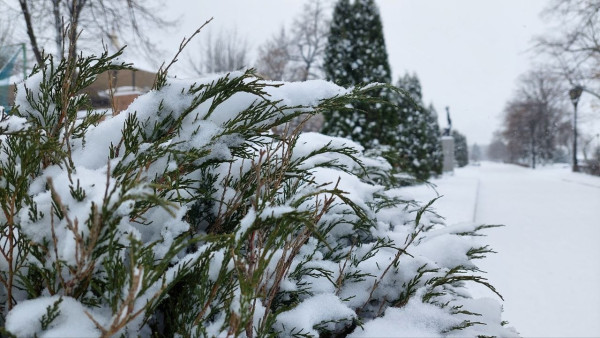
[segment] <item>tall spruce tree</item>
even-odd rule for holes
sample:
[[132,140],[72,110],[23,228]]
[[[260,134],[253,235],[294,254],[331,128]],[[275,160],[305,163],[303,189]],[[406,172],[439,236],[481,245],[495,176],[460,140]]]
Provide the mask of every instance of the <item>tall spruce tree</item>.
[[467,142],[466,136],[455,130],[452,131],[452,136],[454,139],[454,145],[455,143],[454,152],[455,160],[458,166],[462,167],[466,166],[469,162],[469,158]]
[[431,104],[428,109],[424,106],[420,81],[416,75],[405,74],[397,83],[397,87],[407,93],[409,97],[397,95],[395,102],[399,107],[398,115],[401,122],[398,131],[398,161],[401,169],[421,180],[427,179],[432,175],[441,174],[443,157],[440,141],[440,133],[435,109]]
[[435,175],[441,175],[443,168],[443,152],[441,142],[441,133],[438,121],[438,115],[436,110],[432,103],[430,104],[427,110],[428,124],[427,123],[428,131],[428,140],[427,144],[430,150],[429,157],[431,173]]
[[[339,0],[335,7],[332,19],[328,44],[325,51],[324,70],[327,79],[343,86],[351,86],[375,82],[384,83],[391,83],[391,74],[379,11],[373,0]],[[353,104],[344,111],[336,110],[329,111],[324,114],[325,120],[322,131],[326,134],[353,139],[369,149],[377,148],[382,145],[393,147],[396,143],[395,139],[397,120],[393,109],[389,106],[376,103],[368,103],[363,102]],[[388,90],[380,89],[372,92],[372,97],[384,100],[390,96]]]
[[351,18],[352,14],[352,6],[349,0],[339,0],[336,4],[331,22],[330,31],[326,48],[323,67],[327,80],[335,82],[341,85],[350,85],[354,84],[352,77],[353,70],[351,66],[352,52],[354,45],[352,41],[355,31],[354,27],[355,23]]

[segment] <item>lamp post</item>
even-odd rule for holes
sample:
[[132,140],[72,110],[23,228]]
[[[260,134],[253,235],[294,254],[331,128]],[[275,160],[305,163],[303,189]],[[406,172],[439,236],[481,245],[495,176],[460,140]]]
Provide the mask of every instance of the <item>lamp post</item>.
[[583,91],[583,87],[578,85],[569,90],[569,95],[574,108],[573,129],[573,147],[572,170],[574,173],[579,171],[577,160],[577,108],[578,102]]

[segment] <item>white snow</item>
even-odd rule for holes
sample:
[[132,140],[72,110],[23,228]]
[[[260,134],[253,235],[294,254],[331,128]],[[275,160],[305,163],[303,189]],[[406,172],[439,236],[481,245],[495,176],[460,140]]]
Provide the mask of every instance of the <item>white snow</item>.
[[[15,132],[20,131],[26,129],[27,125],[27,120],[16,116],[11,116],[8,118],[4,119],[4,115],[2,115],[3,120],[0,123],[0,130],[3,130],[4,133],[9,132]],[[0,111],[4,114],[4,107],[0,107]],[[2,136],[4,139],[5,137],[3,134]]]
[[416,301],[410,301],[407,305],[402,308],[388,308],[385,312],[384,317],[374,319],[364,325],[363,329],[357,328],[349,337],[436,337],[440,331],[447,327],[460,324],[460,320],[444,311],[436,306]]
[[[59,315],[49,326],[46,331],[41,331],[41,318],[47,314],[47,308],[53,306],[59,300],[59,296],[52,296],[23,301],[16,306],[13,310],[8,313],[6,320],[6,329],[19,337],[24,337],[33,336],[36,334],[40,337],[99,337],[101,334],[92,321],[85,313],[87,311],[91,316],[90,310],[85,308],[82,304],[70,297],[63,297],[61,302],[58,307],[59,311]],[[95,320],[102,321],[99,317],[95,317]]]
[[256,213],[253,207],[251,207],[248,211],[248,213],[244,216],[240,222],[239,230],[236,231],[236,238],[238,241],[240,237],[251,227],[254,222],[256,218]]
[[304,301],[292,310],[285,312],[278,316],[278,323],[279,329],[288,334],[297,334],[301,333],[315,336],[319,336],[317,331],[312,327],[322,322],[355,318],[356,316],[353,310],[348,307],[337,297],[331,294],[321,294],[308,299]]
[[[488,272],[487,277],[505,298],[503,317],[524,336],[549,337],[577,336],[581,337],[600,336],[600,220],[600,178],[571,172],[568,165],[554,165],[533,170],[516,166],[484,162],[480,167],[472,166],[456,169],[454,173],[433,181],[439,194],[445,195],[433,206],[447,219],[447,223],[472,222],[479,224],[503,224],[507,226],[488,231],[485,240],[498,252],[478,262],[480,268]],[[402,189],[406,194],[424,200],[436,197],[436,192],[425,186]],[[489,291],[474,286],[471,291],[475,297],[489,295]]]

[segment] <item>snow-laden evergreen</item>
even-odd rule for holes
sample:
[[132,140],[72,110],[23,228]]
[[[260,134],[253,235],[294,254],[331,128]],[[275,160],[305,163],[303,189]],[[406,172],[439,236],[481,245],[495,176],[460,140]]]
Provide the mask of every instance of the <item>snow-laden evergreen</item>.
[[[351,139],[363,145],[369,153],[383,156],[398,170],[409,173],[417,179],[422,180],[441,173],[442,155],[436,116],[432,109],[426,109],[422,101],[421,86],[417,77],[406,74],[396,85],[403,92],[395,92],[389,87],[371,92],[375,102],[355,102],[341,110],[325,111],[322,132],[329,135]],[[324,68],[327,79],[341,85],[348,86],[373,82],[391,83],[391,74],[380,17],[376,4],[371,0],[339,0],[334,10],[328,44],[325,53]]]
[[423,102],[421,85],[417,75],[406,74],[397,81],[397,87],[403,90],[402,95],[397,94],[394,100],[398,107],[400,124],[398,128],[399,139],[397,148],[398,160],[401,169],[411,174],[420,180],[427,180],[430,176],[441,174],[443,157],[441,146],[440,133],[437,121],[437,114],[433,106],[426,108]]
[[[391,74],[383,32],[383,28],[378,8],[373,0],[341,0],[336,3],[332,17],[329,37],[324,59],[324,68],[326,79],[342,86],[351,86],[372,83],[391,83]],[[325,111],[324,115],[325,119],[322,132],[329,135],[348,138],[354,140],[368,149],[376,148],[382,145],[391,146],[395,145],[396,135],[395,127],[398,123],[394,108],[381,102],[364,102],[353,102],[342,110]],[[384,102],[390,100],[390,89],[383,88],[371,92],[370,96]]]
[[1,326],[16,336],[226,336],[386,335],[404,335],[514,336],[515,332],[502,326],[500,304],[494,299],[471,299],[464,284],[470,282],[488,286],[492,297],[496,291],[481,275],[474,262],[492,250],[476,235],[489,226],[470,224],[445,226],[441,218],[430,210],[431,203],[421,204],[401,198],[389,173],[392,166],[382,158],[365,157],[362,146],[349,140],[315,133],[274,135],[269,130],[298,116],[336,109],[369,98],[364,88],[345,89],[329,82],[275,83],[261,81],[248,71],[188,81],[167,78],[165,73],[160,73],[154,90],[138,98],[127,110],[115,116],[87,110],[89,99],[80,93],[100,72],[128,67],[106,55],[53,64],[51,59],[19,88],[18,105],[0,125],[0,193],[2,238],[0,268]]
[[426,115],[427,119],[427,131],[426,144],[429,152],[427,157],[429,166],[431,171],[430,171],[432,175],[441,175],[443,168],[443,153],[441,139],[441,130],[438,121],[438,114],[432,103],[427,109],[428,114]]
[[452,130],[452,136],[454,139],[454,154],[456,163],[458,167],[462,167],[466,166],[469,162],[469,157],[468,146],[466,136],[456,130]]

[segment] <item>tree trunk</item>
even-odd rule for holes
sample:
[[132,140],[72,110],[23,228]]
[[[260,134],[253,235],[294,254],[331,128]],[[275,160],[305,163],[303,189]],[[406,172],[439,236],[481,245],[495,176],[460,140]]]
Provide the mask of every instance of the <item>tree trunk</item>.
[[76,57],[77,49],[78,28],[78,24],[81,12],[85,5],[87,0],[72,0],[70,11],[70,20],[68,33],[69,41],[68,59],[74,61]]
[[52,0],[53,11],[54,21],[55,37],[55,41],[57,52],[56,50],[57,55],[60,55],[60,60],[64,59],[64,52],[63,37],[64,35],[62,21],[62,17],[60,11],[60,4],[61,0]]
[[31,13],[30,13],[27,0],[19,0],[20,7],[25,20],[27,32],[32,50],[36,59],[37,64],[41,67],[43,64],[43,55],[40,50],[37,43],[37,39],[34,32],[31,19]]

